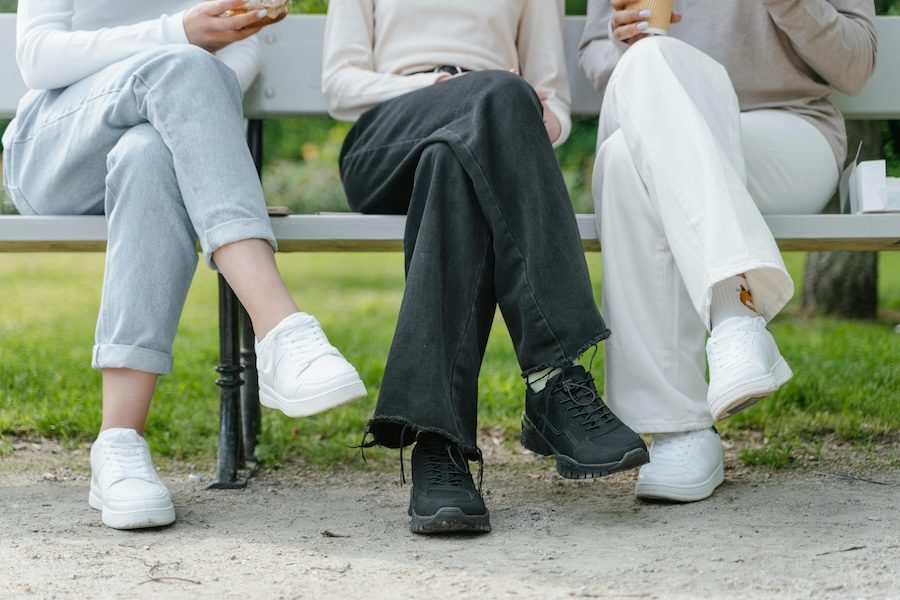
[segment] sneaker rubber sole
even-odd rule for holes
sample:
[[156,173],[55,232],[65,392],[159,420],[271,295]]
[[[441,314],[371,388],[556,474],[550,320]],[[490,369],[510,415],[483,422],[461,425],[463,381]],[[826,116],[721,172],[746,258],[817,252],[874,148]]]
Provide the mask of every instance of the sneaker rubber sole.
[[414,510],[410,510],[411,520],[410,528],[413,533],[426,534],[477,532],[491,532],[491,527],[487,510],[483,515],[469,515],[465,513],[458,507],[444,507],[439,509],[432,515],[417,515]]
[[556,470],[563,477],[569,479],[587,479],[605,476],[613,473],[638,467],[649,462],[649,452],[644,448],[636,448],[625,451],[618,460],[600,464],[580,463],[571,457],[556,451],[550,442],[538,431],[527,417],[523,417],[522,426],[521,442],[522,446],[540,456],[544,457],[553,456],[556,460]]
[[705,481],[688,485],[681,485],[668,483],[648,482],[638,481],[635,488],[636,497],[649,500],[662,500],[676,502],[696,502],[710,497],[717,487],[724,482],[724,466],[720,463],[715,470]]
[[365,386],[355,372],[340,378],[336,378],[321,386],[324,391],[301,398],[291,399],[283,397],[263,381],[259,381],[259,399],[261,404],[266,407],[280,410],[289,417],[304,417],[313,415],[366,397],[367,393]]
[[92,484],[89,495],[89,504],[93,509],[101,511],[102,522],[110,528],[125,530],[168,526],[175,521],[175,510],[172,504],[166,507],[126,511],[115,511],[105,506],[101,497]]
[[783,357],[779,357],[769,373],[753,379],[737,383],[709,400],[709,407],[714,421],[721,421],[751,406],[763,398],[774,393],[784,384],[792,378],[793,374]]

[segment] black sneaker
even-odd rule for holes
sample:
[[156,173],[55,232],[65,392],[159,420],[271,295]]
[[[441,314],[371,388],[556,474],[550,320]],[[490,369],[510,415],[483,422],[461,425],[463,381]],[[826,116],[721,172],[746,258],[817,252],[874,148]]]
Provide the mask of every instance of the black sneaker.
[[525,414],[523,418],[521,443],[526,448],[542,456],[555,455],[558,474],[566,478],[581,479],[597,477],[640,466],[650,461],[645,443],[639,436],[616,417],[605,404],[596,390],[593,378],[582,366],[568,366],[548,381],[543,391],[537,393],[527,386]]
[[417,441],[412,453],[412,486],[409,510],[411,518],[411,532],[418,533],[487,532],[491,530],[488,511],[479,492],[476,488],[466,459],[457,447],[439,435],[423,432],[417,436]]

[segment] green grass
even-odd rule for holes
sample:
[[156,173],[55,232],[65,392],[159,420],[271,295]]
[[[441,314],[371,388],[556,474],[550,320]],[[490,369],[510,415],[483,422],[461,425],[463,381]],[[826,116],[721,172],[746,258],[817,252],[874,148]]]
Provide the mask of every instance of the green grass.
[[[818,453],[824,438],[872,446],[896,437],[900,427],[900,337],[893,328],[900,319],[900,254],[882,253],[880,271],[882,321],[848,322],[827,318],[803,319],[794,316],[795,302],[771,326],[796,375],[778,394],[723,424],[725,435],[753,435],[766,441],[741,455],[750,464],[778,467],[789,466],[797,453]],[[12,450],[4,437],[39,434],[73,444],[90,442],[99,424],[100,376],[90,368],[90,355],[103,266],[102,254],[4,254],[0,266],[0,394],[0,457]],[[403,277],[402,257],[397,254],[283,254],[278,259],[289,286],[302,308],[318,315],[330,337],[358,367],[371,392],[368,400],[309,419],[290,419],[266,409],[259,456],[269,466],[296,461],[330,465],[358,462],[357,444],[374,405],[402,291]],[[170,460],[209,463],[216,448],[218,404],[214,367],[217,361],[216,281],[213,274],[201,267],[191,288],[175,347],[176,363],[174,374],[161,379],[148,427],[148,439],[156,452]],[[481,376],[480,425],[505,429],[514,440],[522,408],[522,384],[502,319],[498,315]],[[796,281],[802,281],[803,254],[785,255]],[[587,255],[599,297],[599,254]],[[602,351],[594,360],[593,371],[602,383]],[[374,450],[375,459],[395,460],[395,455]]]

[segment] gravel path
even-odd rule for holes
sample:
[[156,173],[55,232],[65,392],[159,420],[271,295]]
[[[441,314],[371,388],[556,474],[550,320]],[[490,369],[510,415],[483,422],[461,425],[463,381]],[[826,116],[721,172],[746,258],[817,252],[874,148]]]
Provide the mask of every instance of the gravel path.
[[163,472],[174,494],[178,519],[174,526],[154,531],[120,532],[101,526],[99,515],[87,506],[87,451],[63,452],[46,444],[20,444],[14,455],[0,459],[0,580],[3,598],[136,597],[185,598],[568,598],[573,597],[672,598],[900,598],[900,470],[866,473],[867,481],[821,472],[728,471],[729,481],[708,501],[687,505],[643,503],[632,497],[633,473],[589,482],[569,482],[556,477],[551,463],[524,459],[487,467],[484,483],[494,531],[482,536],[421,537],[409,533],[405,511],[409,488],[400,486],[396,472],[380,470],[331,474],[292,469],[260,472],[243,491],[211,491],[188,473]]

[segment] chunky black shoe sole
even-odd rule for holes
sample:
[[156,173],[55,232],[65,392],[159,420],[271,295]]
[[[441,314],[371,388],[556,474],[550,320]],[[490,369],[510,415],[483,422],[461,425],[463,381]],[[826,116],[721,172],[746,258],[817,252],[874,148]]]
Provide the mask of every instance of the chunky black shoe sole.
[[414,511],[410,511],[411,517],[411,529],[412,533],[429,534],[469,532],[490,532],[491,528],[488,511],[481,515],[469,515],[465,513],[458,507],[445,507],[437,510],[434,515],[417,515]]
[[555,456],[557,471],[562,477],[570,479],[585,479],[605,476],[613,473],[638,467],[649,462],[649,452],[644,448],[635,448],[625,452],[619,460],[607,463],[593,464],[580,463],[570,457],[558,452],[534,426],[527,417],[523,417],[522,424],[521,445],[527,449],[541,456]]

